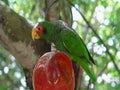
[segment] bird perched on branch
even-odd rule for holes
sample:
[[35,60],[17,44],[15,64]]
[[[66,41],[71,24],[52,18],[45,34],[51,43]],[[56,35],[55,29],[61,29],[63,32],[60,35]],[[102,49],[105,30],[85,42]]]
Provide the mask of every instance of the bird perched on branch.
[[91,63],[95,64],[95,63],[88,50],[82,39],[81,40],[80,36],[75,32],[76,31],[68,27],[67,26],[64,22],[60,21],[55,22],[53,23],[45,21],[39,23],[33,28],[32,33],[32,38],[35,39],[44,39],[49,41],[55,44],[58,50],[61,51],[65,52],[70,58],[70,59],[79,63],[89,76],[91,79],[91,80],[95,81],[95,74],[91,71],[90,67],[89,67]]

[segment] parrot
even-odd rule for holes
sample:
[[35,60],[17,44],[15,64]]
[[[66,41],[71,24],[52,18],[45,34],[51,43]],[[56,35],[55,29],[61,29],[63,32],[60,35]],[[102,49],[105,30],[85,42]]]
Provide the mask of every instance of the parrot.
[[96,81],[96,77],[94,72],[92,72],[90,66],[91,64],[95,64],[94,60],[90,54],[85,44],[77,32],[73,29],[67,26],[67,24],[63,21],[59,20],[55,22],[43,21],[42,21],[35,25],[32,30],[32,39],[35,40],[40,39],[44,39],[50,42],[55,44],[56,48],[60,51],[64,52],[69,56],[71,60],[78,62],[80,65],[85,71],[88,75],[92,81]]

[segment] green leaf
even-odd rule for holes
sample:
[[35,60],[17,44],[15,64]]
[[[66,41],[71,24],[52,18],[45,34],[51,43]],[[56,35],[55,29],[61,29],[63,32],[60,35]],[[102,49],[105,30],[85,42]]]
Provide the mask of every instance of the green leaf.
[[117,38],[120,39],[120,21],[116,26],[114,30],[114,33]]
[[7,0],[2,0],[5,4],[9,6],[9,1]]

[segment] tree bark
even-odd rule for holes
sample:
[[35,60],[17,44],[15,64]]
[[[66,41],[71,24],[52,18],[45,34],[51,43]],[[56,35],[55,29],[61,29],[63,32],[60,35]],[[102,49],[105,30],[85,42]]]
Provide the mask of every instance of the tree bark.
[[58,0],[45,0],[46,9],[45,14],[46,12],[45,16],[46,14],[45,18],[46,16],[45,20],[52,22],[56,22],[54,21],[59,20],[59,7],[58,9],[59,5]]
[[31,37],[31,31],[33,27],[33,24],[27,21],[27,20],[10,9],[1,1],[0,2],[0,44],[13,55],[16,59],[22,66],[25,73],[26,78],[28,87],[32,90],[32,72],[35,64],[39,57],[43,54],[48,51],[50,51],[50,46],[46,41],[42,40],[33,41]]

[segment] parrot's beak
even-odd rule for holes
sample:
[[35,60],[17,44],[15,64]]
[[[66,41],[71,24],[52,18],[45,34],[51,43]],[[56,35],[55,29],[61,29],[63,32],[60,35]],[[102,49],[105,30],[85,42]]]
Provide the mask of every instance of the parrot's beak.
[[33,40],[38,39],[40,39],[39,35],[35,32],[37,31],[36,25],[32,30],[32,38]]

